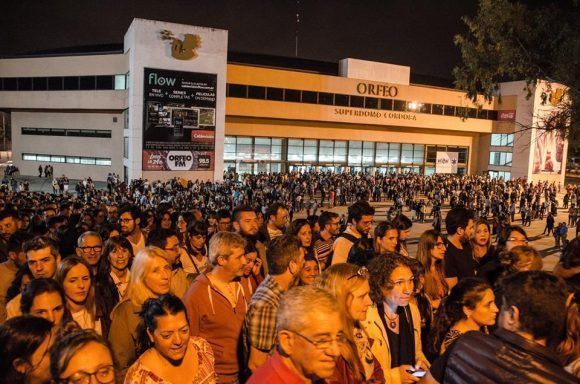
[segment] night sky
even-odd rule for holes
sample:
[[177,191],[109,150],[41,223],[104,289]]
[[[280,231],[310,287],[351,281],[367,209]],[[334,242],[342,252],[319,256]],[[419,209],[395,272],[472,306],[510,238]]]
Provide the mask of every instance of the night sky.
[[[46,50],[82,46],[121,43],[131,20],[135,17],[225,29],[229,30],[229,51],[293,57],[295,53],[296,0],[251,0],[235,1],[213,0],[78,0],[60,1],[18,0],[3,3],[0,15],[0,56],[14,55]],[[477,0],[358,0],[344,1],[300,0],[299,46],[298,58],[335,62],[342,58],[349,57],[411,66],[414,73],[451,79],[451,70],[460,60],[459,53],[453,42],[453,36],[466,29],[460,18],[464,15],[474,15],[477,9]]]

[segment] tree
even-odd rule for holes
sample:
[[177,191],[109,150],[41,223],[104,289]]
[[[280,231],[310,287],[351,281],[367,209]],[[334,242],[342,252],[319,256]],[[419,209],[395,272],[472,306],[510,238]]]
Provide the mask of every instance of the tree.
[[[459,47],[462,58],[462,64],[454,69],[455,84],[457,88],[465,91],[470,99],[476,102],[478,94],[483,95],[486,101],[490,101],[499,88],[499,82],[525,80],[529,98],[535,85],[543,80],[553,83],[559,83],[568,87],[567,97],[560,98],[557,107],[557,112],[541,123],[540,129],[549,131],[555,129],[570,140],[570,148],[577,147],[573,143],[580,141],[580,0],[511,1],[507,0],[480,0],[478,12],[475,17],[462,17],[468,28],[467,34],[455,35],[455,44]],[[532,127],[521,127],[527,129]]]

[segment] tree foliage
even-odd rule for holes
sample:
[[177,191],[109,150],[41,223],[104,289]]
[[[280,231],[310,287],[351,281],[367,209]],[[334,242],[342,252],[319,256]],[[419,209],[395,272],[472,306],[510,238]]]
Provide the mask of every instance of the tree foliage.
[[476,101],[478,95],[483,95],[488,102],[498,91],[500,82],[520,80],[525,80],[529,97],[535,85],[542,80],[554,83],[560,83],[568,87],[568,97],[563,99],[558,107],[559,115],[543,122],[543,126],[538,128],[549,130],[556,129],[570,139],[577,140],[579,135],[580,109],[580,0],[511,1],[507,0],[480,0],[477,14],[473,17],[464,17],[463,20],[467,26],[467,33],[455,36],[455,42],[461,51],[462,64],[454,69],[455,84],[457,88],[465,91],[472,100]]

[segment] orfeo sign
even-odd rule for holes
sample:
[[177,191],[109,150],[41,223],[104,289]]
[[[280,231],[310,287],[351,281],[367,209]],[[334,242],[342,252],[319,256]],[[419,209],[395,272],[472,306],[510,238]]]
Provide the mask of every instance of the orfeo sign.
[[357,91],[359,94],[376,96],[389,97],[395,98],[398,94],[398,89],[396,86],[361,82],[357,84]]

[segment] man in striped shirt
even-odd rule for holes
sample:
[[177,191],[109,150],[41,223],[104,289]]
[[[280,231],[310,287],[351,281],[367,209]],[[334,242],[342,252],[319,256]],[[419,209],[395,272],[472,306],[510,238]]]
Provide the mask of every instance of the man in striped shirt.
[[315,250],[321,269],[325,269],[328,261],[332,259],[333,248],[333,244],[340,231],[340,222],[339,215],[334,212],[325,211],[320,216],[318,221],[320,226],[320,233],[314,244]]

